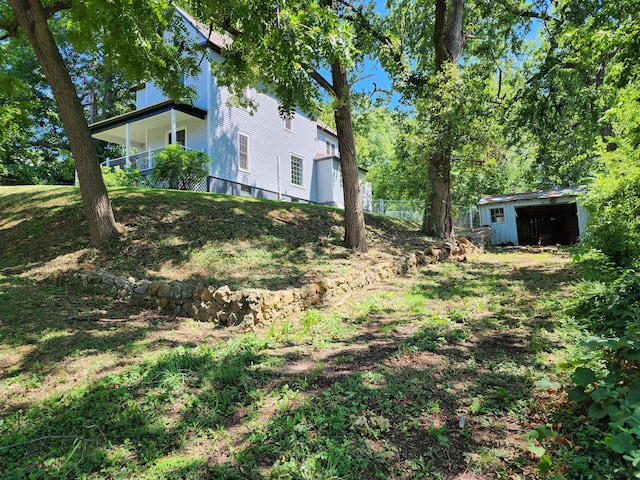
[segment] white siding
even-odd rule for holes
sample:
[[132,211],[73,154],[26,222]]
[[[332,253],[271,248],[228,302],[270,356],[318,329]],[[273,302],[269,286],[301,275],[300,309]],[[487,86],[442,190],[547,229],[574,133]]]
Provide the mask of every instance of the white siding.
[[332,153],[327,153],[326,144],[327,140],[331,144],[335,145],[335,156],[339,157],[339,153],[338,142],[337,137],[325,131],[324,129],[318,128],[317,131],[317,142],[316,153],[322,156],[329,155]]
[[329,157],[315,162],[316,173],[315,176],[315,181],[317,193],[312,200],[318,203],[335,205],[335,196],[331,180],[333,173],[333,161]]
[[[288,197],[311,201],[312,174],[316,145],[316,123],[298,112],[293,119],[293,131],[286,130],[282,119],[279,115],[278,102],[275,98],[257,92],[253,94],[258,104],[257,110],[252,112],[240,107],[230,105],[230,95],[227,89],[216,85],[215,79],[211,79],[209,112],[212,133],[209,138],[212,160],[210,174],[218,178],[278,193],[277,156],[281,158],[281,194]],[[239,171],[237,138],[240,131],[250,137],[250,172]],[[304,182],[302,187],[291,184],[290,160],[292,155],[303,159]]]

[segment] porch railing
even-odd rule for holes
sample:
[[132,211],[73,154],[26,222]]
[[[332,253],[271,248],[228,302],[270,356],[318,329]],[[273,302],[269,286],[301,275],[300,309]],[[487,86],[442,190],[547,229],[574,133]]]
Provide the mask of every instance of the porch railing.
[[[145,172],[153,169],[156,164],[155,157],[158,152],[162,151],[166,147],[152,149],[129,155],[129,167],[137,169],[141,172]],[[119,166],[123,168],[126,166],[127,162],[126,156],[113,159],[108,159],[104,162],[101,163],[101,166],[114,167]],[[186,151],[195,150],[187,147],[182,146],[182,149]]]

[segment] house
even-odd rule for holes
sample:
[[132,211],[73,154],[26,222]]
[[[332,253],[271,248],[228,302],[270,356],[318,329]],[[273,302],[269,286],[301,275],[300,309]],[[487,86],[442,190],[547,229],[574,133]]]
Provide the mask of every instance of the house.
[[587,216],[586,210],[577,202],[578,196],[586,191],[584,186],[545,191],[488,196],[484,197],[478,202],[481,225],[490,226],[492,230],[491,245],[511,244],[516,245],[572,245],[577,243],[586,226]]
[[[202,71],[196,78],[184,80],[186,84],[195,88],[198,97],[190,104],[179,103],[164,97],[160,89],[152,83],[141,85],[136,92],[136,110],[89,125],[94,138],[125,146],[126,156],[108,161],[108,165],[129,165],[137,168],[143,173],[149,173],[155,165],[154,154],[170,144],[179,144],[185,149],[194,149],[207,153],[211,159],[207,178],[198,189],[209,192],[313,203],[344,207],[337,135],[330,127],[298,111],[291,118],[281,119],[276,98],[254,90],[244,92],[258,107],[254,112],[234,104],[228,89],[218,86],[210,68],[210,61],[223,62],[222,49],[229,40],[197,22],[186,12],[177,8],[178,15],[185,21],[193,38],[209,51],[210,56],[204,58]],[[367,171],[361,169],[360,174],[364,207],[368,210],[372,202],[370,186],[362,182]]]

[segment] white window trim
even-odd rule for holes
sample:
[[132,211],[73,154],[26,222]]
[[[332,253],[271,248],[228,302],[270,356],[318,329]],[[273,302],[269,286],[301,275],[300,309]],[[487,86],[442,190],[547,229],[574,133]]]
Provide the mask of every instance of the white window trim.
[[[186,125],[184,126],[176,127],[176,136],[179,131],[183,131],[184,129],[185,135],[185,143],[184,148],[188,147],[188,134],[187,127]],[[165,145],[167,146],[172,144],[169,141],[169,137],[173,131],[170,129],[165,131]]]
[[[303,156],[295,153],[290,153],[289,160],[290,160],[289,164],[290,170],[289,181],[291,186],[297,188],[301,189],[305,189],[305,176],[304,178],[305,172],[305,160]],[[293,183],[293,171],[292,166],[294,157],[301,160],[301,178],[302,184]]]
[[[250,172],[251,164],[251,155],[250,136],[242,132],[238,132],[237,141],[237,160],[238,170],[244,172]],[[247,141],[247,153],[246,151],[247,159],[247,169],[241,167],[240,154],[241,156],[240,147],[240,140],[241,136],[246,137]]]

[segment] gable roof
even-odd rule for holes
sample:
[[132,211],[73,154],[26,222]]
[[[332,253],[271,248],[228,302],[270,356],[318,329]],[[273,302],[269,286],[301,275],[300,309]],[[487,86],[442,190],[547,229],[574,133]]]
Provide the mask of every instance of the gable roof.
[[233,40],[227,35],[221,34],[209,26],[197,20],[187,12],[179,7],[175,6],[176,11],[191,25],[196,29],[198,33],[202,36],[204,44],[218,53],[222,50],[229,47]]
[[521,200],[547,199],[564,197],[577,196],[586,192],[586,186],[577,186],[536,192],[514,193],[509,194],[485,196],[479,200],[478,205],[483,205],[499,203],[503,203]]

